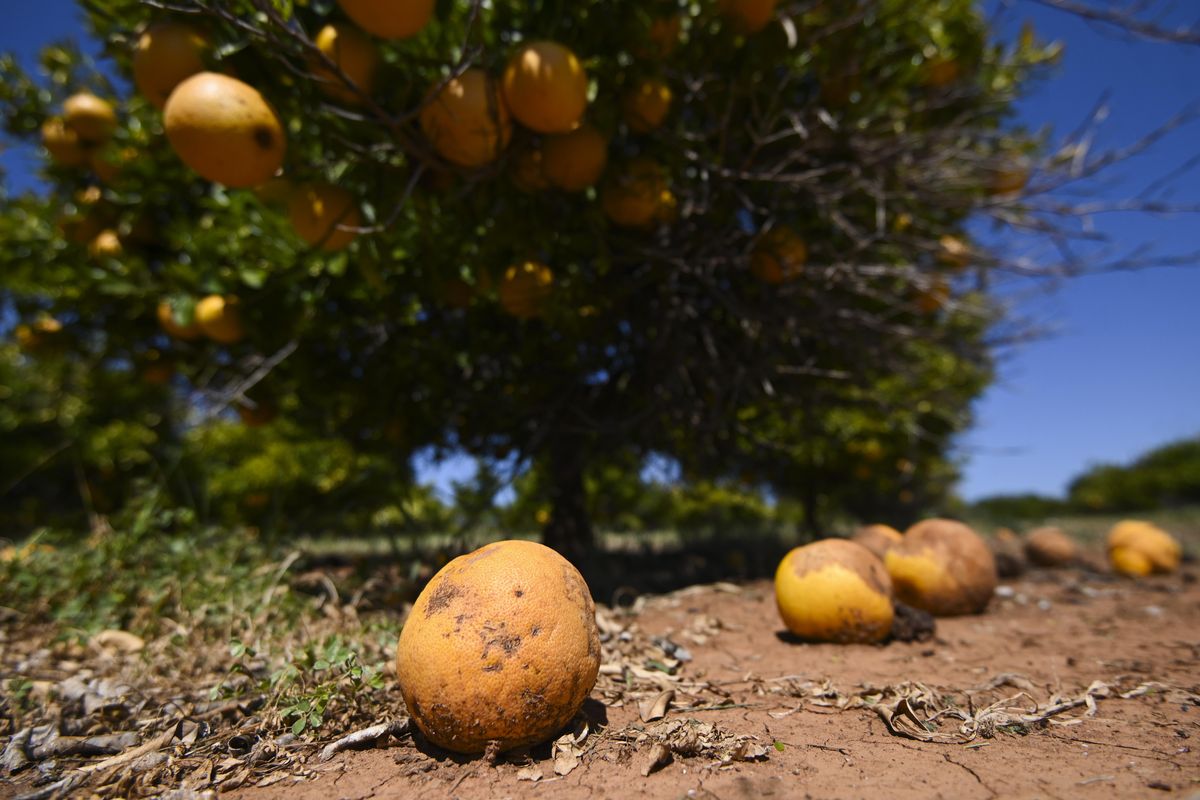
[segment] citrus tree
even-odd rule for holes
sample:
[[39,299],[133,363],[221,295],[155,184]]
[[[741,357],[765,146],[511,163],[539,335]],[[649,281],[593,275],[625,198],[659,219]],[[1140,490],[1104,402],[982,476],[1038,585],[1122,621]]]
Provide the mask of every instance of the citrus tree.
[[911,0],[519,3],[416,0],[181,0],[171,3],[89,0],[83,4],[107,59],[99,71],[64,46],[45,51],[42,76],[28,76],[11,57],[0,62],[6,131],[44,148],[46,193],[3,200],[0,286],[25,332],[25,357],[37,359],[37,337],[67,336],[94,368],[132,377],[149,366],[180,402],[170,419],[176,430],[236,410],[248,427],[285,417],[293,430],[401,461],[430,444],[534,468],[549,505],[545,538],[559,547],[591,541],[584,475],[594,466],[634,463],[651,452],[675,458],[689,477],[732,478],[804,498],[811,522],[825,505],[883,511],[928,503],[952,471],[946,451],[990,375],[990,357],[1005,320],[985,289],[1008,262],[968,236],[968,223],[982,215],[1036,229],[1035,181],[1051,179],[1033,168],[1043,143],[1010,123],[1012,102],[1059,52],[1028,31],[1015,43],[996,42],[972,0]]

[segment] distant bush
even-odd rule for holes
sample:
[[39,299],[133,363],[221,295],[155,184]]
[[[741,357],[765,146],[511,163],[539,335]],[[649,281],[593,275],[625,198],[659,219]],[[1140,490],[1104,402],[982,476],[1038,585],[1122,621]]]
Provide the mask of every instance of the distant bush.
[[985,498],[973,503],[970,509],[971,515],[983,518],[1002,525],[1014,526],[1024,521],[1041,519],[1058,514],[1067,513],[1070,509],[1069,504],[1063,500],[1034,493],[1009,495],[998,495]]
[[1071,505],[1081,511],[1116,512],[1147,510],[1200,502],[1200,436],[1173,443],[1151,450],[1127,466],[1099,465],[1078,476],[1069,486],[1068,497]]

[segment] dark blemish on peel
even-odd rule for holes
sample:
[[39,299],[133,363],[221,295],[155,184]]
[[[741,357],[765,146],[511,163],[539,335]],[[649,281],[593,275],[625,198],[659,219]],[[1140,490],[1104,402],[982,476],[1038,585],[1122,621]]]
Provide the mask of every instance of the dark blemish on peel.
[[428,601],[425,613],[427,619],[433,615],[442,611],[456,598],[461,594],[461,591],[456,585],[444,582],[438,586]]

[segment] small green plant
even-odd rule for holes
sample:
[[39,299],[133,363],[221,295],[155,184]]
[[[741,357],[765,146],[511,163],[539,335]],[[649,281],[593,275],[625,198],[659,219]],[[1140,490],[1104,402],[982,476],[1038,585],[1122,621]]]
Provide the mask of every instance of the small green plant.
[[[339,635],[330,635],[321,640],[304,642],[299,653],[271,672],[262,667],[263,659],[258,651],[238,640],[231,641],[230,654],[236,660],[230,669],[231,676],[240,674],[251,678],[254,689],[266,696],[268,705],[278,716],[279,721],[297,735],[321,728],[335,709],[348,710],[356,707],[369,691],[382,689],[384,685],[383,674],[379,669],[363,664],[358,646],[348,642]],[[228,680],[213,690],[213,697],[226,693],[240,693],[237,687],[245,685],[235,680]]]

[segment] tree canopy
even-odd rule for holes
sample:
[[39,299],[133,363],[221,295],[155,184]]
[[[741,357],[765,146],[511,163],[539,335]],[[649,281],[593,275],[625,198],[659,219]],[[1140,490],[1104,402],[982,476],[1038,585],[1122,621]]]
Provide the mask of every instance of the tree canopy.
[[[1066,164],[1044,156],[1046,142],[1012,123],[1013,102],[1059,55],[1029,29],[1015,42],[1000,42],[972,0],[858,0],[842,3],[707,2],[437,3],[424,20],[422,3],[89,0],[83,4],[106,57],[100,70],[68,45],[44,50],[40,75],[28,75],[11,56],[0,61],[0,99],[8,136],[44,145],[46,191],[0,200],[0,294],[20,322],[4,368],[37,365],[20,405],[5,414],[8,485],[70,453],[82,481],[95,473],[161,474],[188,440],[219,448],[222,434],[203,427],[236,409],[246,426],[284,426],[286,440],[322,449],[321,466],[290,450],[277,471],[300,487],[335,461],[350,473],[392,460],[384,487],[404,481],[412,453],[428,446],[531,466],[550,508],[546,538],[559,545],[590,539],[585,480],[591,469],[634,468],[650,453],[677,459],[688,478],[736,481],[802,500],[812,525],[824,508],[906,516],[941,499],[955,470],[948,448],[991,375],[993,348],[1010,334],[1008,317],[986,292],[993,275],[1015,266],[968,235],[973,219],[1036,228],[1042,219],[1028,200]],[[37,401],[37,383],[55,379],[56,400]],[[95,442],[120,442],[116,457]]]

